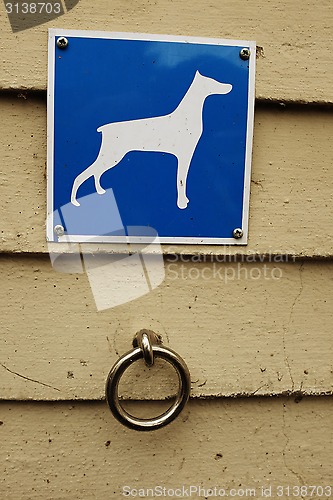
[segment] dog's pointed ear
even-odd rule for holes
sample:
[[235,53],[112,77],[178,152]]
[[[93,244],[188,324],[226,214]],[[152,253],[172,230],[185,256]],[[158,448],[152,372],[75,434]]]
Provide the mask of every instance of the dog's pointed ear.
[[196,70],[196,72],[195,76],[200,75],[198,76],[202,76],[200,72],[198,71],[200,70]]

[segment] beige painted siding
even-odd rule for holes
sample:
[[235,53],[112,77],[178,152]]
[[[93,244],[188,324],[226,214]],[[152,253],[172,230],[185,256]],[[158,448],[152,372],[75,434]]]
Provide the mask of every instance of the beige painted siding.
[[[331,257],[333,250],[333,234],[331,227],[333,207],[333,148],[329,146],[333,133],[333,123],[330,112],[326,110],[297,108],[259,107],[256,112],[250,206],[249,242],[247,247],[201,246],[164,246],[164,253],[245,254],[287,254],[299,257]],[[7,125],[2,132],[3,139],[0,145],[0,155],[4,160],[0,183],[0,204],[2,217],[0,248],[2,252],[46,253],[48,250],[45,239],[46,195],[46,176],[45,172],[46,152],[46,108],[45,99],[12,96],[0,98],[3,119]]]
[[[261,487],[272,485],[272,498],[277,500],[277,486],[328,485],[333,481],[331,462],[333,450],[332,429],[332,398],[306,398],[297,404],[292,399],[254,398],[250,400],[220,400],[191,402],[179,419],[166,428],[150,433],[138,433],[122,427],[112,417],[104,403],[49,404],[45,403],[0,403],[1,424],[0,429],[1,443],[0,454],[4,469],[1,486],[2,497],[11,500],[44,499],[121,499],[124,485],[134,488],[151,488],[157,485],[168,488],[199,486],[206,488],[256,489],[256,498],[260,498]],[[152,410],[161,411],[160,403],[152,404],[137,403],[130,409],[145,416],[151,415]],[[309,495],[303,498],[328,498]],[[300,495],[292,498],[302,499]]]
[[[244,394],[279,394],[301,390],[308,394],[332,393],[333,376],[332,357],[333,265],[327,262],[281,263],[200,263],[165,261],[166,279],[160,287],[139,299],[105,311],[97,311],[86,274],[65,274],[54,272],[47,257],[6,257],[1,258],[2,278],[0,288],[3,336],[1,340],[1,393],[3,399],[102,399],[107,374],[118,355],[129,350],[135,332],[143,328],[149,328],[161,334],[166,344],[180,353],[186,360],[192,375],[192,397],[233,396]],[[123,396],[140,399],[163,398],[173,393],[175,385],[174,373],[164,368],[148,380],[149,390],[144,389],[146,379],[140,362],[137,371],[140,384],[133,384],[134,375],[128,378],[123,390]]]
[[259,47],[257,74],[257,97],[266,100],[289,100],[299,102],[333,102],[333,91],[330,82],[331,68],[333,61],[331,46],[332,36],[333,6],[330,0],[311,1],[267,0],[260,2],[253,0],[212,0],[204,4],[197,0],[190,2],[179,0],[133,0],[124,2],[123,0],[100,0],[96,3],[86,0],[80,0],[79,5],[65,16],[34,29],[17,34],[13,37],[6,17],[2,16],[0,21],[1,39],[0,88],[29,89],[45,89],[47,70],[47,27],[78,29],[154,33],[225,38],[241,40],[256,40]]

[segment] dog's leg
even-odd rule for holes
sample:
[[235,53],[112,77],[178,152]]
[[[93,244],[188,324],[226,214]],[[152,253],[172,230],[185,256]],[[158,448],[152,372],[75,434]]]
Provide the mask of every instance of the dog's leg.
[[95,187],[98,194],[103,194],[106,192],[101,185],[100,180],[102,174],[107,170],[115,165],[119,162],[113,161],[111,166],[105,168],[105,158],[102,162],[100,158],[97,158],[97,160],[80,174],[76,178],[73,184],[71,198],[71,202],[76,206],[80,206],[80,204],[76,198],[78,189],[85,181],[91,177],[94,177]]
[[106,191],[103,189],[100,183],[100,179],[101,175],[95,174],[94,175],[95,187],[98,194],[105,194]]
[[96,159],[89,167],[76,177],[73,184],[71,198],[71,202],[76,206],[80,206],[80,204],[76,198],[79,187],[90,177],[94,177],[95,187],[98,194],[103,194],[106,192],[102,187],[100,181],[101,176],[104,172],[118,164],[121,160],[126,152],[116,152],[110,147],[112,142],[116,143],[113,137],[108,136],[107,134],[103,134],[102,142],[100,150]]
[[93,164],[90,166],[82,172],[75,178],[72,189],[71,196],[71,203],[76,206],[80,206],[80,204],[77,200],[77,192],[80,186],[90,177],[95,173],[91,172],[91,168],[95,164]]
[[178,195],[177,200],[177,204],[178,208],[183,209],[187,208],[189,200],[186,195],[186,188],[187,176],[192,156],[185,158],[185,161],[183,157],[178,158],[177,182],[177,193]]

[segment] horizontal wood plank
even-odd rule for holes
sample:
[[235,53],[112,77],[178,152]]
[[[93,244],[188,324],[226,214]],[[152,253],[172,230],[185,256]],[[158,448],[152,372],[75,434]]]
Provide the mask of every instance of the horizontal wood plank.
[[[112,365],[120,355],[130,350],[134,334],[142,328],[149,328],[162,335],[165,344],[179,353],[188,364],[191,373],[192,397],[271,395],[300,392],[304,394],[331,394],[333,381],[332,358],[333,264],[325,262],[283,263],[199,263],[165,260],[166,277],[162,284],[149,293],[126,303],[125,273],[119,280],[112,280],[106,267],[102,268],[102,278],[89,285],[87,274],[63,274],[54,270],[46,257],[22,257],[2,256],[0,262],[1,271],[0,300],[2,315],[2,332],[0,340],[1,398],[17,400],[103,399],[106,377]],[[171,368],[159,361],[151,370],[145,369],[142,362],[137,362],[124,376],[120,392],[125,399],[165,399],[175,393],[177,382]],[[98,312],[94,300],[100,293],[107,279],[111,297],[124,297],[123,304]]]
[[[163,253],[206,254],[289,254],[298,257],[331,257],[333,234],[331,220],[333,209],[333,150],[327,146],[333,134],[333,120],[330,112],[307,109],[307,113],[293,108],[281,110],[259,107],[256,113],[255,126],[250,208],[249,244],[245,247],[237,247],[188,245],[176,246],[164,245]],[[2,165],[0,180],[0,207],[2,218],[0,237],[0,252],[47,253],[45,230],[46,206],[46,108],[44,100],[28,97],[7,97],[0,100],[3,121],[7,124],[2,130],[2,140],[0,146]],[[114,252],[120,248],[115,244]]]
[[257,98],[268,100],[288,100],[300,102],[316,102],[333,103],[333,94],[330,78],[333,56],[330,43],[333,14],[333,6],[331,0],[322,0],[315,2],[293,1],[285,0],[278,2],[270,0],[259,3],[254,0],[229,0],[222,2],[218,0],[211,0],[204,8],[199,0],[195,0],[191,2],[160,0],[153,2],[149,0],[114,1],[100,0],[97,4],[87,0],[81,0],[76,7],[60,18],[24,31],[13,34],[6,15],[2,15],[0,19],[1,38],[0,89],[26,89],[45,90],[47,78],[47,29],[55,27],[75,29],[153,33],[224,38],[243,40],[255,40],[259,46],[257,72]]
[[[39,404],[1,403],[0,408],[1,423],[0,428],[1,443],[0,454],[3,470],[0,483],[2,497],[10,500],[83,498],[87,500],[98,498],[121,499],[126,487],[133,491],[143,489],[159,487],[168,489],[201,487],[207,491],[212,488],[225,489],[228,496],[262,498],[261,488],[271,488],[271,498],[279,498],[277,486],[284,487],[282,498],[288,498],[287,492],[303,485],[325,487],[332,484],[331,458],[333,453],[332,424],[332,398],[305,398],[297,405],[291,398],[190,402],[178,419],[167,427],[154,432],[140,433],[125,428],[116,422],[104,403]],[[152,412],[161,412],[161,403],[132,405],[131,411],[149,418]],[[319,495],[302,494],[303,498],[330,498],[328,490],[317,489]],[[191,498],[204,498],[204,493],[193,490]],[[187,498],[185,493],[177,498]]]

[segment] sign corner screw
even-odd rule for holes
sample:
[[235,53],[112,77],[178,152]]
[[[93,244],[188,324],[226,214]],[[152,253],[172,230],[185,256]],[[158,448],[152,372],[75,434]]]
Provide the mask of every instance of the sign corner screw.
[[58,237],[63,236],[65,231],[64,232],[64,227],[61,225],[56,225],[54,228],[54,232]]
[[59,49],[65,49],[68,45],[68,39],[65,37],[62,36],[57,39],[56,43]]
[[233,236],[235,239],[239,239],[243,237],[243,233],[244,234],[242,229],[240,228],[235,228],[233,231]]
[[246,60],[248,60],[250,56],[250,49],[245,47],[241,49],[239,54],[241,59]]

